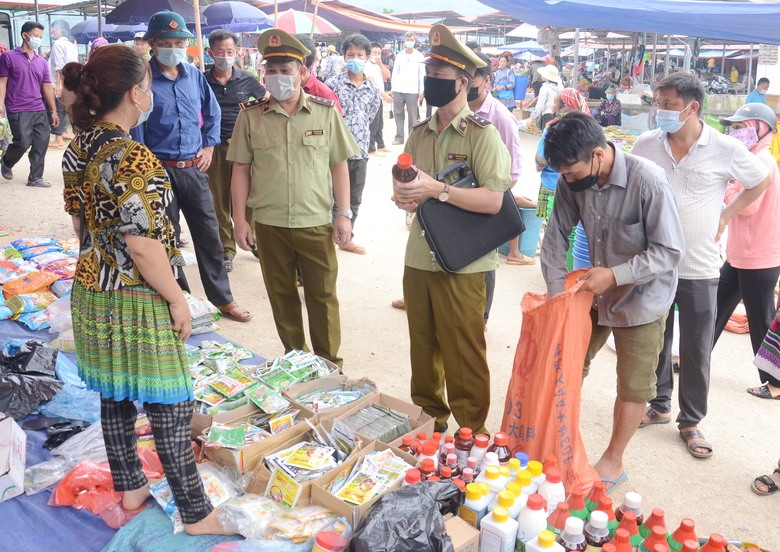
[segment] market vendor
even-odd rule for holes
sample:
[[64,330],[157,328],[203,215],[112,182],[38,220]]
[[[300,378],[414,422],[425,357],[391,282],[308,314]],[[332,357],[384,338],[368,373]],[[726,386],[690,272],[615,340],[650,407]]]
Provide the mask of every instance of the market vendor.
[[620,101],[616,97],[616,90],[614,86],[609,86],[606,90],[606,98],[601,101],[597,109],[594,113],[594,116],[602,127],[613,126],[622,126],[622,106]]

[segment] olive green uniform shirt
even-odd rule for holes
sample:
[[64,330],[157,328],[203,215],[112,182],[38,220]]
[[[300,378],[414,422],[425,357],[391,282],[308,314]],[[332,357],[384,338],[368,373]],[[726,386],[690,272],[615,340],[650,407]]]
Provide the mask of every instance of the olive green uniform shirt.
[[[432,177],[442,170],[459,161],[463,161],[471,168],[480,187],[504,193],[511,185],[510,167],[511,163],[509,153],[497,129],[482,118],[470,118],[471,112],[467,103],[442,133],[438,133],[438,113],[414,127],[405,146],[405,152],[410,154],[418,168]],[[419,221],[415,217],[407,243],[405,265],[420,270],[442,271],[423,235]],[[498,269],[498,251],[493,251],[464,268],[459,273],[483,272]]]
[[301,99],[297,110],[292,118],[272,97],[269,101],[259,101],[257,106],[242,110],[238,117],[227,154],[228,161],[251,165],[251,185],[247,206],[253,210],[254,220],[260,224],[289,228],[306,228],[330,224],[332,220],[331,210],[333,205],[330,178],[330,167],[339,163],[358,153],[358,147],[333,101],[310,96],[301,91]]

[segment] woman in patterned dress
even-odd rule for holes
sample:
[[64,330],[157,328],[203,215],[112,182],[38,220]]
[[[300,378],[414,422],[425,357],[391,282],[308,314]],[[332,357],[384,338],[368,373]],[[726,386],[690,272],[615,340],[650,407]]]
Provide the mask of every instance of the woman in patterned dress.
[[109,44],[93,52],[87,64],[71,63],[62,69],[72,122],[81,131],[68,147],[63,158],[65,212],[71,215],[81,246],[71,301],[79,374],[90,389],[101,393],[101,424],[115,489],[123,494],[123,506],[129,510],[139,509],[151,493],[138,456],[134,428],[137,415],[135,400],[142,404],[150,421],[158,453],[187,534],[224,533],[199,477],[190,440],[193,390],[183,343],[191,333],[190,311],[174,274],[185,263],[175,245],[173,228],[164,211],[172,195],[169,179],[159,161],[145,146],[132,140],[127,131],[146,120],[153,107],[150,66],[130,47]]

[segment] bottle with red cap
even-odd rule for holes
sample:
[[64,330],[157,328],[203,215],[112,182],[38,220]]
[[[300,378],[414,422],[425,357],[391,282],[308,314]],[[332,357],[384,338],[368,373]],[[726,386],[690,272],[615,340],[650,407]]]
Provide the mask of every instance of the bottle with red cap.
[[585,505],[584,496],[584,491],[579,485],[572,488],[570,495],[566,499],[566,501],[569,505],[569,511],[571,516],[584,520],[588,519],[590,513]]
[[623,514],[623,518],[619,522],[618,529],[622,528],[628,530],[631,545],[636,547],[641,543],[642,539],[641,535],[639,533],[638,526],[635,514],[629,511]]
[[452,481],[459,489],[462,493],[465,493],[465,483],[462,479],[458,478],[459,479],[453,479]]
[[452,473],[450,467],[446,466],[443,466],[440,470],[440,477],[442,481],[447,481],[452,479]]
[[441,433],[439,432],[434,432],[432,436],[432,438],[437,444],[437,451],[441,447],[442,437]]
[[547,518],[544,500],[540,495],[535,493],[529,496],[526,506],[521,512],[518,518],[517,546],[519,550],[525,550],[525,545],[540,534],[543,531],[547,529]]
[[471,428],[465,427],[461,427],[458,433],[457,437],[454,441],[454,453],[456,454],[458,462],[458,467],[461,469],[467,467],[467,461],[476,442],[473,436]]
[[556,467],[551,467],[546,475],[546,480],[540,486],[538,492],[547,502],[547,509],[548,513],[552,513],[560,502],[565,501],[565,491],[560,470]]
[[[615,533],[614,538],[610,542],[610,544],[613,544],[615,548],[615,552],[634,552],[634,546],[631,544],[629,532],[623,528],[618,528]],[[605,550],[602,548],[602,552]]]
[[464,468],[463,472],[461,474],[461,478],[464,482],[467,485],[474,482],[474,474],[472,469],[467,467],[468,468]]
[[[439,465],[447,465],[447,455],[455,453],[454,445],[451,441],[447,443],[444,443],[440,450],[439,457]],[[451,439],[451,436],[447,436],[448,439]]]
[[586,507],[587,507],[589,512],[591,512],[597,508],[599,501],[602,497],[606,497],[605,485],[604,482],[599,480],[594,483],[590,491],[585,500]]
[[421,463],[420,474],[421,472],[421,480],[425,481],[429,480],[432,476],[436,475],[436,471],[434,463],[432,459],[426,457]]
[[668,543],[671,549],[675,552],[677,552],[681,550],[685,540],[689,539],[698,542],[698,539],[695,533],[695,524],[693,520],[689,518],[682,518],[680,525],[672,534],[668,536]]
[[[668,545],[659,543],[654,546],[652,552],[669,552],[669,548]],[[695,547],[691,550],[687,551],[688,552],[695,552],[697,551],[697,547]],[[686,541],[686,543],[689,543],[693,541],[691,541]]]
[[716,533],[712,533],[707,542],[701,548],[701,552],[724,552],[726,548],[726,543],[725,538],[721,535]]
[[474,444],[468,456],[477,459],[477,465],[479,466],[484,460],[490,444],[490,440],[488,436],[483,434],[479,434],[474,437]]
[[651,515],[640,525],[640,533],[644,539],[651,534],[653,526],[662,526],[666,535],[666,530],[665,515],[663,510],[659,508],[653,508]]
[[501,432],[497,432],[494,438],[494,442],[487,450],[487,452],[496,452],[500,466],[507,466],[512,455],[511,451],[508,447],[508,434]]
[[432,439],[424,442],[422,449],[422,453],[419,458],[421,462],[427,459],[431,459],[433,462],[435,471],[438,470],[438,455],[437,453],[438,447],[435,441]]
[[570,517],[569,510],[569,503],[565,502],[559,502],[554,510],[547,519],[547,530],[552,531],[557,537],[564,530],[566,521]]
[[639,546],[638,552],[654,552],[655,546],[661,544],[666,548],[668,547],[666,531],[664,527],[657,525],[652,527],[650,534],[646,536]]
[[417,453],[416,449],[412,443],[412,435],[405,435],[402,439],[402,444],[399,448],[403,451],[413,456],[417,456]]
[[425,443],[426,442],[428,438],[426,432],[419,432],[417,435],[417,441],[418,439],[421,443]]
[[681,550],[681,552],[698,552],[700,549],[698,545],[698,542],[690,539],[686,539],[683,543]]
[[469,456],[467,462],[467,467],[471,469],[475,481],[480,472],[478,461],[476,458]]
[[597,510],[605,512],[608,516],[608,528],[610,532],[610,535],[614,536],[619,523],[616,518],[613,507],[613,502],[611,498],[606,496],[600,498],[599,504],[596,509]]
[[602,552],[616,552],[616,548],[615,544],[611,543],[608,542],[603,545],[601,549]]
[[549,454],[545,456],[543,464],[543,474],[547,475],[549,468],[558,468],[557,462],[557,458],[554,454]]
[[434,475],[430,477],[429,476],[428,481],[433,482],[440,482],[441,480],[442,479],[438,476]]
[[643,523],[644,519],[641,508],[642,502],[642,498],[638,493],[629,491],[625,495],[623,503],[616,509],[615,514],[616,518],[620,522],[626,512],[631,512],[635,515],[638,526]]
[[394,195],[396,191],[395,188],[398,184],[413,182],[417,180],[419,170],[413,161],[412,156],[407,153],[401,153],[398,158],[397,163],[392,166],[392,175],[394,182]]
[[404,482],[403,482],[402,486],[405,486],[414,484],[419,483],[422,479],[421,471],[415,468],[407,470]]
[[461,471],[458,465],[458,457],[453,453],[449,453],[446,459],[446,465],[450,468],[453,478],[457,478],[461,476]]

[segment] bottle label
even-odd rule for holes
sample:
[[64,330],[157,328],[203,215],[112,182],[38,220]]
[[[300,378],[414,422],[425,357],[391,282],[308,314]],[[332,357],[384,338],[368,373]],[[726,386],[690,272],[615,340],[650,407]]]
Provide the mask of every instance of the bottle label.
[[602,548],[601,547],[597,547],[592,545],[588,545],[586,549],[585,548],[585,552],[601,552]]
[[526,543],[530,541],[532,537],[526,535],[524,531],[519,530],[517,534],[516,544],[515,548],[516,552],[526,552]]
[[503,541],[502,537],[488,530],[483,527],[480,539],[480,552],[503,552]]
[[458,516],[468,523],[476,528],[478,523],[478,513],[464,506],[460,506],[458,512]]

